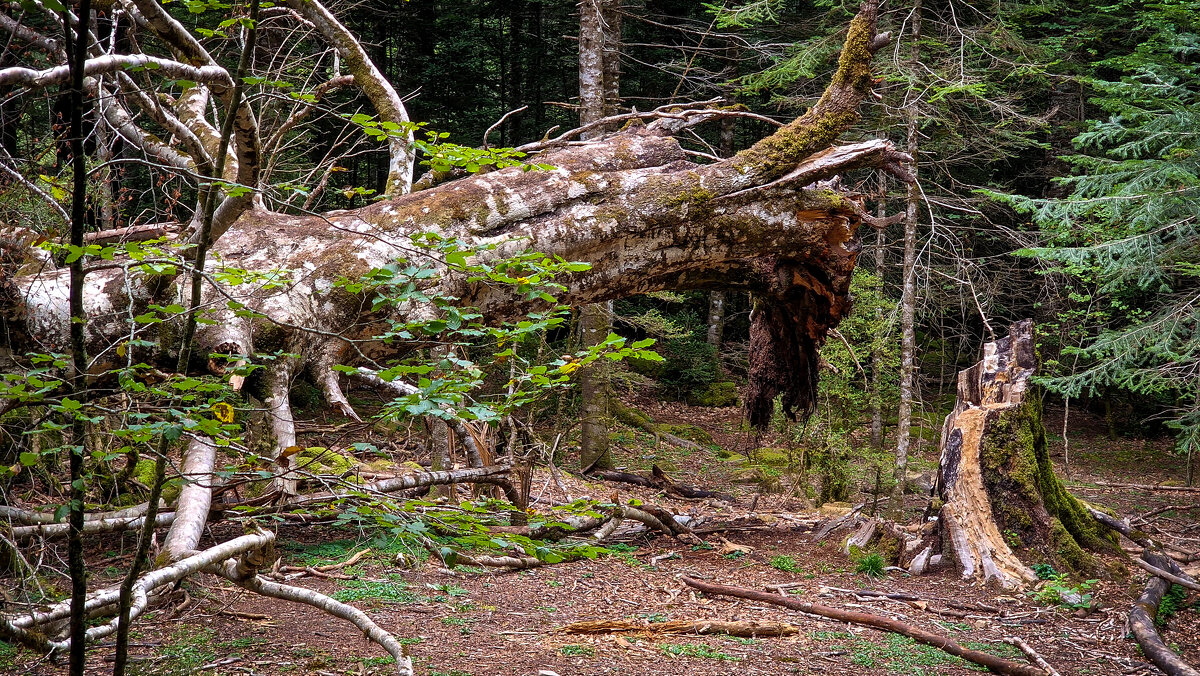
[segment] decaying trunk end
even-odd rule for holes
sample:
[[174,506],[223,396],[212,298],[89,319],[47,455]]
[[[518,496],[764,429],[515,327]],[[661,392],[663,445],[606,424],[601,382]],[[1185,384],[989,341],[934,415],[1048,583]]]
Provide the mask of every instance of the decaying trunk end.
[[957,403],[943,425],[936,506],[940,506],[939,520],[943,553],[956,561],[963,577],[996,582],[1004,588],[1017,588],[1038,578],[1013,550],[1035,553],[1030,559],[1050,562],[1061,570],[1094,574],[1100,566],[1089,550],[1113,549],[1105,530],[1065,488],[1055,475],[1049,457],[1041,414],[1041,402],[1030,381],[1037,367],[1032,320],[1013,323],[1008,337],[985,344],[983,360],[959,374]]

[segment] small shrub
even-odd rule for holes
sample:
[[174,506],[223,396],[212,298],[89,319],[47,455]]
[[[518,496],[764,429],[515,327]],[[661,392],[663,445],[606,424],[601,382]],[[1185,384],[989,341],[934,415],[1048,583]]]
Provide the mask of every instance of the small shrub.
[[1187,593],[1185,588],[1173,583],[1165,595],[1159,607],[1158,612],[1155,617],[1155,625],[1160,628],[1164,628],[1172,617],[1181,609],[1186,608],[1186,601]]
[[578,644],[570,644],[560,647],[559,651],[562,656],[575,656],[592,657],[595,653],[594,649],[590,646]]
[[1042,580],[1049,580],[1059,574],[1051,564],[1045,563],[1032,564],[1032,568],[1038,578]]
[[1095,579],[1087,580],[1075,586],[1070,585],[1067,574],[1055,574],[1038,590],[1029,592],[1037,601],[1046,605],[1059,605],[1063,607],[1076,609],[1091,607],[1093,595],[1087,591],[1099,581]]
[[855,571],[873,578],[881,578],[885,576],[885,562],[882,556],[878,553],[872,553],[863,557],[859,560]]
[[771,567],[784,572],[800,572],[800,567],[793,557],[785,555],[773,557],[769,563]]

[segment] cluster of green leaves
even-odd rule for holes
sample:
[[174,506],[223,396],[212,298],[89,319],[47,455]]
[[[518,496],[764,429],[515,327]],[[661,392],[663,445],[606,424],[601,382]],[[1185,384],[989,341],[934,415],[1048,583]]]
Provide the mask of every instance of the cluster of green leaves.
[[499,169],[517,166],[526,171],[554,169],[552,165],[540,163],[527,163],[522,160],[528,155],[513,148],[477,148],[459,145],[448,141],[449,132],[439,132],[425,128],[427,123],[380,121],[375,117],[362,113],[344,116],[348,121],[357,126],[368,136],[380,143],[396,137],[406,140],[410,134],[423,133],[425,137],[415,136],[411,142],[423,156],[421,163],[437,173],[460,169],[473,174],[485,168]]
[[[1035,591],[1027,592],[1038,602],[1048,605],[1058,605],[1063,607],[1075,609],[1091,607],[1093,596],[1088,590],[1100,580],[1094,579],[1087,580],[1075,585],[1071,585],[1068,574],[1062,573],[1048,573],[1048,577],[1044,578],[1045,582]],[[1044,571],[1038,572],[1039,577],[1048,572]]]
[[[24,431],[17,464],[0,469],[0,476],[9,476],[47,461],[71,447],[65,445],[72,419],[81,419],[103,431],[107,443],[90,445],[92,467],[102,468],[125,454],[150,452],[160,437],[174,443],[186,434],[207,436],[223,447],[241,438],[232,403],[238,398],[227,386],[230,377],[249,374],[256,366],[238,363],[241,355],[213,355],[213,360],[228,360],[229,367],[221,376],[167,373],[141,359],[162,347],[161,338],[174,335],[175,328],[159,329],[181,325],[189,310],[179,304],[150,304],[145,312],[130,318],[130,337],[113,346],[112,368],[95,376],[116,380],[128,403],[137,400],[147,405],[127,406],[100,399],[87,402],[64,395],[70,365],[66,355],[55,353],[32,353],[24,355],[29,367],[18,373],[0,375],[0,398],[25,406],[30,424]],[[87,264],[118,261],[127,271],[148,277],[176,275],[184,266],[187,246],[160,239],[109,246],[90,245],[77,247],[43,241],[39,246],[68,260],[84,259]],[[261,289],[278,283],[277,279],[227,267],[216,275],[231,286],[255,284]],[[196,324],[212,323],[210,307],[196,312]],[[236,314],[250,311],[234,308],[236,301],[229,301]]]
[[[427,500],[385,501],[363,493],[361,504],[349,506],[337,516],[340,524],[386,532],[393,541],[393,548],[407,542],[415,550],[423,550],[436,543],[438,555],[449,568],[458,565],[459,552],[474,552],[492,555],[517,555],[533,557],[546,564],[583,559],[595,559],[603,555],[621,555],[621,546],[602,547],[582,542],[553,543],[503,531],[493,531],[492,526],[503,525],[506,516],[516,508],[508,503],[492,499],[482,499],[472,502],[465,501],[450,509]],[[565,521],[553,520],[554,514],[600,517],[616,507],[611,503],[581,499],[569,504],[553,507],[550,517],[532,512],[527,515],[529,528],[556,527],[571,528]]]
[[[546,395],[549,391],[569,385],[573,374],[601,359],[616,361],[628,358],[657,362],[663,358],[649,349],[654,339],[631,341],[611,333],[596,345],[534,364],[519,347],[566,323],[570,309],[557,303],[555,295],[565,288],[558,280],[564,275],[589,269],[587,265],[526,250],[497,261],[480,255],[495,248],[489,244],[469,246],[459,240],[425,232],[412,238],[415,256],[372,270],[359,278],[338,280],[336,287],[368,299],[374,312],[403,307],[426,307],[430,312],[409,312],[406,316],[433,315],[423,319],[387,319],[388,327],[374,338],[388,344],[415,342],[439,346],[440,357],[428,352],[413,354],[392,363],[378,374],[385,380],[415,378],[416,392],[393,399],[385,406],[383,417],[430,416],[494,422]],[[434,281],[451,274],[467,283],[508,288],[527,301],[545,304],[546,310],[530,311],[518,320],[489,324],[478,310],[463,304],[459,298],[431,291]],[[506,373],[508,383],[501,392],[481,392],[489,371]],[[471,358],[472,352],[486,355],[486,365]],[[354,371],[352,367],[338,366],[339,370]]]

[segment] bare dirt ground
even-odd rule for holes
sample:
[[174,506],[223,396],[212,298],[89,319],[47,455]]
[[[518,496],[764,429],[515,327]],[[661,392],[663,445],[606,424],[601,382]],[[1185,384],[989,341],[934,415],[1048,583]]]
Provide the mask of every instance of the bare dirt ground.
[[[1091,588],[1102,607],[1084,618],[1021,593],[1005,593],[960,581],[952,570],[914,579],[892,571],[879,580],[862,575],[838,547],[845,532],[815,544],[809,524],[820,515],[787,493],[789,474],[781,471],[778,494],[738,481],[737,465],[709,451],[681,451],[628,432],[628,443],[617,443],[617,461],[635,471],[660,463],[679,481],[734,493],[739,504],[674,500],[644,488],[566,478],[569,496],[636,498],[717,521],[746,513],[753,501],[759,520],[753,530],[706,535],[706,545],[691,545],[668,538],[626,534],[617,552],[600,558],[505,574],[478,574],[447,570],[436,560],[413,561],[384,537],[351,529],[282,524],[278,528],[278,549],[287,565],[340,563],[367,546],[373,552],[339,573],[352,579],[298,578],[291,583],[318,589],[358,606],[407,644],[421,676],[535,675],[544,670],[565,676],[599,674],[965,674],[980,669],[901,637],[747,601],[698,595],[679,582],[682,575],[757,589],[789,583],[787,593],[811,601],[887,615],[947,635],[969,647],[1022,660],[1003,638],[1022,637],[1063,674],[1155,674],[1124,630],[1126,611],[1147,580],[1147,574],[1114,558],[1107,563],[1118,573]],[[132,672],[136,674],[394,674],[385,653],[346,624],[303,607],[258,597],[208,576],[188,580],[169,602],[135,625]],[[1082,497],[1132,515],[1174,505],[1152,521],[1200,549],[1200,509],[1182,509],[1200,503],[1200,494],[1120,490],[1095,486],[1096,480],[1147,483],[1180,480],[1182,460],[1168,456],[1169,440],[1108,439],[1092,419],[1073,415],[1071,489]],[[800,633],[782,638],[736,638],[724,636],[572,635],[557,630],[575,621],[617,619],[652,621],[714,619],[795,623]],[[726,450],[741,452],[766,444],[739,430],[739,411],[668,405],[648,408],[659,423],[700,425]],[[1162,635],[1193,664],[1200,664],[1200,604],[1193,593],[1165,623]],[[133,537],[112,535],[89,541],[93,587],[115,582],[132,547]],[[0,673],[57,674],[66,668],[0,643]],[[532,494],[545,503],[566,498],[547,472],[534,477]],[[927,601],[918,605],[856,595],[855,590],[907,592]],[[111,646],[93,648],[90,674],[111,672]],[[240,525],[214,523],[206,540],[221,541],[240,534]],[[919,451],[926,466],[936,462],[936,449],[926,442]],[[1061,430],[1061,419],[1050,414],[1046,426]],[[915,513],[923,498],[910,496]],[[1054,442],[1061,462],[1061,438]]]

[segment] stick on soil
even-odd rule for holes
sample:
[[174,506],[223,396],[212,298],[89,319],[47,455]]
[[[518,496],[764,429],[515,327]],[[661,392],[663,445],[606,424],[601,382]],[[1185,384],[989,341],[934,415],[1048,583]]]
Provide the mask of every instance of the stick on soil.
[[948,637],[921,629],[887,617],[815,604],[760,591],[701,581],[686,576],[681,578],[685,584],[708,594],[732,596],[785,607],[807,613],[904,635],[920,643],[934,647],[966,660],[986,667],[993,672],[1015,676],[1046,676],[1046,672],[1041,668],[1001,658],[991,654],[965,648]]

